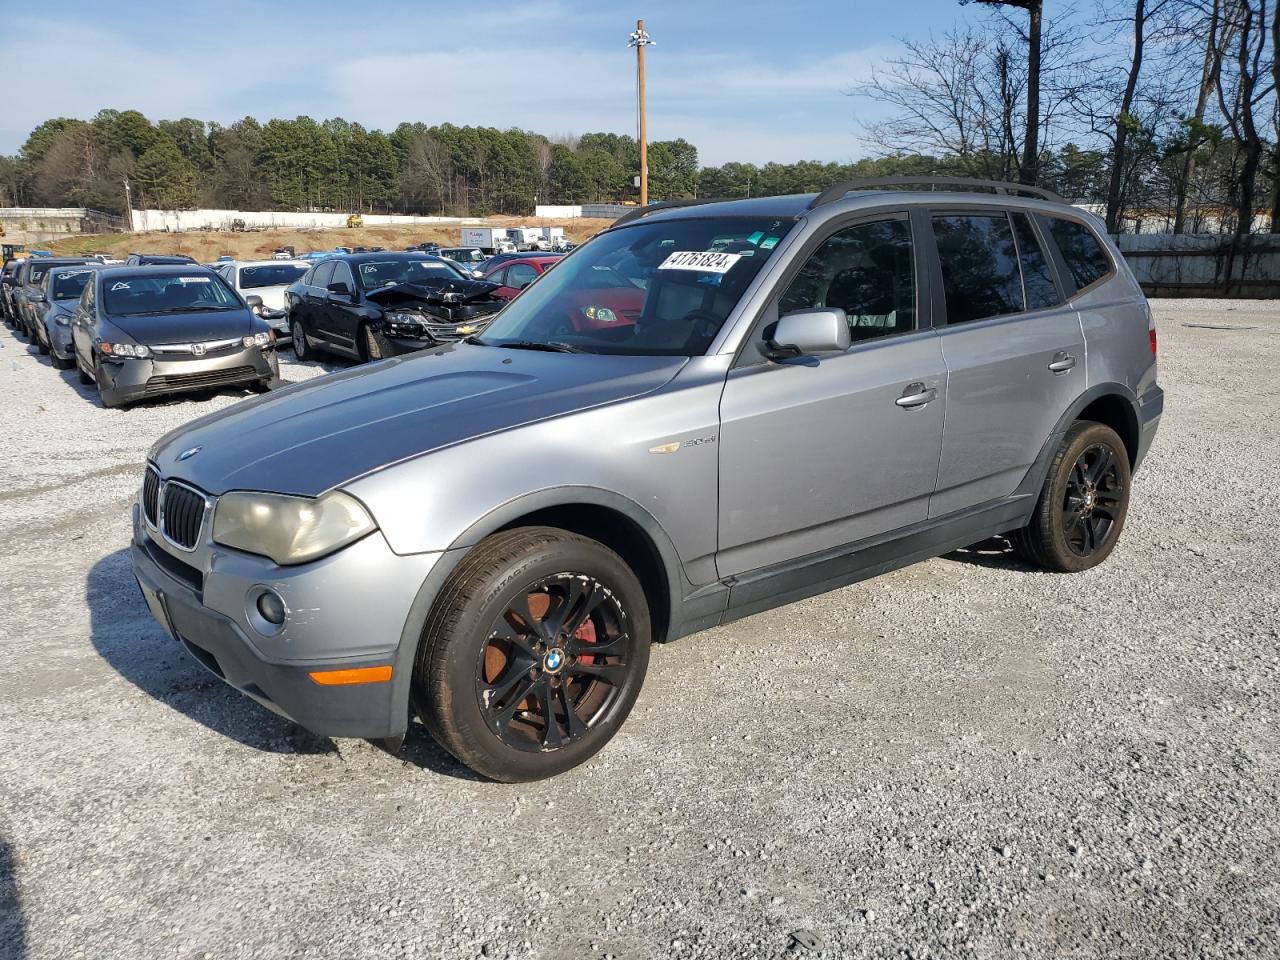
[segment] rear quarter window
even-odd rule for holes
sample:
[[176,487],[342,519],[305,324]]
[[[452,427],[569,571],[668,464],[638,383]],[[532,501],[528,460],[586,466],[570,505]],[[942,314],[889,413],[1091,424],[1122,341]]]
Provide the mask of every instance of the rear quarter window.
[[1046,217],[1050,234],[1058,248],[1076,290],[1087,287],[1108,275],[1112,269],[1112,263],[1101,242],[1090,228],[1081,222],[1052,217]]

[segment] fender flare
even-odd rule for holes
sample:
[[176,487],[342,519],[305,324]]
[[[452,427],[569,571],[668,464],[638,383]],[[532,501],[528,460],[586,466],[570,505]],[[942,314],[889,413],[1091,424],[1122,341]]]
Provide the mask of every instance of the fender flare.
[[1141,425],[1140,406],[1136,397],[1127,385],[1115,381],[1098,383],[1088,388],[1075,399],[1059,419],[1023,480],[1012,496],[1030,496],[1033,504],[1038,500],[1046,477],[1049,465],[1064,435],[1083,410],[1096,400],[1106,397],[1119,396],[1128,403],[1136,424]]
[[419,589],[410,608],[394,656],[389,728],[394,736],[407,731],[414,667],[423,628],[436,598],[448,577],[471,550],[486,537],[522,517],[548,508],[584,505],[604,507],[624,515],[644,532],[656,549],[666,577],[671,621],[675,620],[680,603],[690,588],[684,576],[682,563],[666,531],[650,513],[633,501],[614,492],[588,486],[560,486],[525,494],[496,507],[473,523],[444,550]]

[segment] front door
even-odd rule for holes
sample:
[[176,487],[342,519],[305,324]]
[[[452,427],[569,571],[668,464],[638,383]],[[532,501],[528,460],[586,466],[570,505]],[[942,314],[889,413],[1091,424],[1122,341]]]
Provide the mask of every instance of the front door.
[[718,573],[722,578],[828,551],[924,521],[936,478],[946,403],[945,369],[937,334],[920,320],[915,247],[909,220],[905,215],[857,222],[839,229],[817,245],[769,308],[765,319],[816,306],[844,309],[851,328],[852,345],[845,353],[780,362],[749,362],[730,371],[721,404]]
[[1027,214],[986,209],[982,211],[935,211],[931,216],[946,304],[946,325],[939,330],[948,372],[948,410],[937,488],[929,512],[933,518],[1007,496],[1020,484],[1062,415],[1085,388],[1085,344],[1077,311],[1063,302],[1060,285],[1046,257],[1036,228]]

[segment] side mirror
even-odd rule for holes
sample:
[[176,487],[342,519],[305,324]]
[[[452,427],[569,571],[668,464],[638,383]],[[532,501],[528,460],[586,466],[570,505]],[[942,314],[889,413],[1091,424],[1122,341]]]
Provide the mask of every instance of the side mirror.
[[827,353],[842,352],[850,347],[851,337],[847,316],[843,310],[835,308],[814,308],[786,314],[778,320],[766,341],[764,353],[769,359],[776,360]]
[[263,307],[263,301],[261,297],[257,295],[250,295],[245,298],[249,307],[256,312]]
[[328,285],[327,290],[336,299],[351,299],[352,292],[348,285],[344,282],[336,282]]
[[29,301],[34,303],[39,302],[45,302],[47,297],[41,292],[34,292],[28,297]]

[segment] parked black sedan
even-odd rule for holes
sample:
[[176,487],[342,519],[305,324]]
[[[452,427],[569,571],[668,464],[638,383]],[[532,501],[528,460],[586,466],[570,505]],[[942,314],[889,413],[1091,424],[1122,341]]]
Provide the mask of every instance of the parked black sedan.
[[103,406],[112,407],[158,395],[230,386],[265,389],[279,376],[273,333],[267,322],[254,314],[221,277],[199,265],[184,266],[120,267],[96,271],[74,314],[71,325],[75,361],[82,384],[96,382]]
[[331,257],[319,262],[285,292],[293,349],[299,360],[309,360],[315,351],[326,351],[366,361],[413,351],[479,333],[505,303],[494,295],[498,284],[472,279],[446,260],[417,253],[373,252]]

